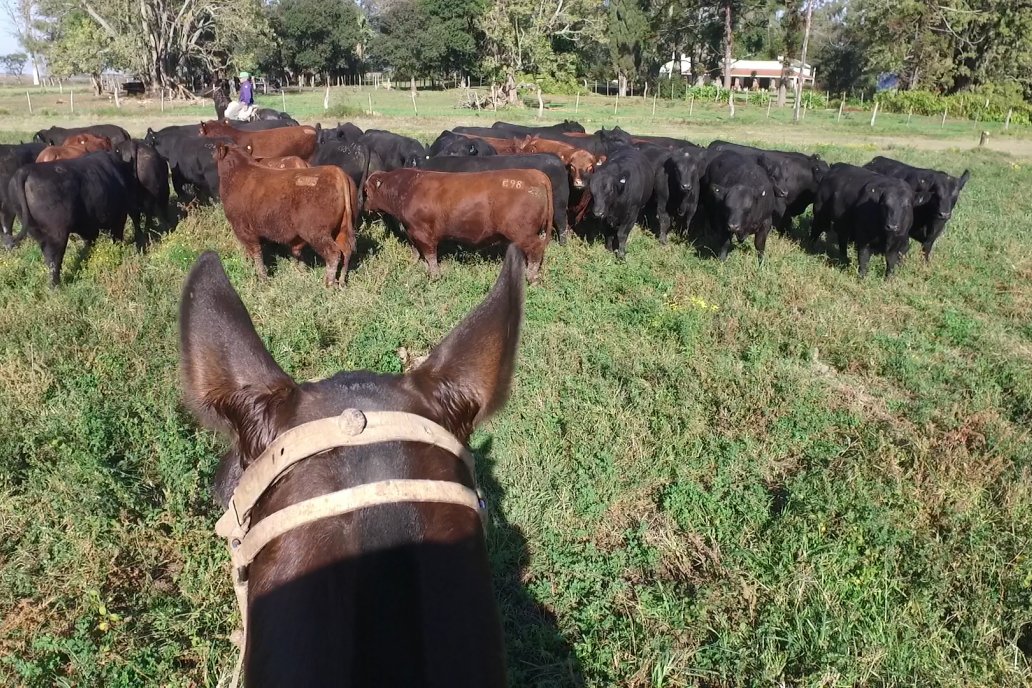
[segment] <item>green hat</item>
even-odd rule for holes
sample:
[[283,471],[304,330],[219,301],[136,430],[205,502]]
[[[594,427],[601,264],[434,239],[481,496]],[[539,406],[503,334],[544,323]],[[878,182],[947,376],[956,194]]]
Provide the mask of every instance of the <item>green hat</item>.
[[239,78],[242,79],[247,79],[251,77],[250,73],[245,71],[241,71],[239,74]]

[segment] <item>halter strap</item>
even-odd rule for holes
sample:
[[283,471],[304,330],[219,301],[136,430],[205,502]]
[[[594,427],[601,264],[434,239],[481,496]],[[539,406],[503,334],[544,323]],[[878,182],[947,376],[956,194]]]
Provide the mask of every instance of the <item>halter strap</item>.
[[402,412],[348,409],[339,415],[302,424],[278,436],[270,445],[244,472],[225,512],[216,525],[216,533],[227,540],[233,567],[232,581],[244,629],[238,634],[239,655],[230,685],[237,686],[241,675],[247,640],[247,569],[263,548],[274,539],[292,530],[315,521],[380,505],[400,503],[435,503],[462,506],[473,510],[483,517],[484,503],[478,491],[455,482],[430,480],[387,480],[364,484],[301,501],[268,515],[252,526],[250,516],[255,503],[278,479],[300,461],[333,448],[399,441],[417,442],[435,446],[453,454],[466,465],[471,479],[476,483],[473,456],[463,444],[441,425],[419,415]]
[[366,445],[394,441],[409,441],[433,445],[451,453],[464,462],[471,478],[475,478],[473,457],[463,444],[442,426],[424,417],[406,412],[380,411],[363,412],[357,409],[347,409],[339,415],[306,423],[291,429],[276,438],[269,446],[245,471],[233,493],[226,512],[216,524],[216,534],[228,538],[241,528],[246,532],[251,510],[263,493],[296,463],[311,456],[337,447]]

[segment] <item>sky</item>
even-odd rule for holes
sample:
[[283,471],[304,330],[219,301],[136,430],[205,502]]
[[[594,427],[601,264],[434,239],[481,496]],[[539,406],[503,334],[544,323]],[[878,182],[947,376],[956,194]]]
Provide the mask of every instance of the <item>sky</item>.
[[14,34],[15,30],[10,18],[6,16],[6,12],[0,12],[0,54],[8,54],[22,51],[17,39]]

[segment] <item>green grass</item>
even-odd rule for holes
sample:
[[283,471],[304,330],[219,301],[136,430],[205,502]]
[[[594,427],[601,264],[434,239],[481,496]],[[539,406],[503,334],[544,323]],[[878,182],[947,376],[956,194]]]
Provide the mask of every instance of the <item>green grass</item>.
[[[1032,317],[1032,219],[1027,198],[1032,168],[1020,158],[986,152],[896,150],[891,155],[956,172],[969,166],[974,174],[931,266],[912,256],[888,283],[877,260],[867,281],[785,237],[773,236],[762,268],[751,249],[736,250],[724,265],[676,239],[667,249],[636,229],[622,264],[596,243],[549,247],[542,284],[531,288],[511,403],[472,440],[494,516],[489,541],[514,686],[1026,686],[1032,682]],[[497,259],[471,251],[444,258],[442,279],[430,284],[403,244],[377,224],[360,231],[371,248],[342,292],[321,287],[322,272],[281,258],[268,283],[258,282],[218,208],[199,209],[146,254],[102,239],[87,257],[72,243],[61,290],[50,290],[38,246],[0,253],[0,612],[0,684],[34,686],[211,686],[228,676],[236,656],[226,637],[237,621],[224,546],[211,531],[218,516],[208,493],[222,443],[199,429],[181,406],[177,381],[176,308],[185,272],[202,249],[217,250],[273,355],[298,380],[326,376],[343,369],[401,370],[398,347],[423,354],[484,295],[499,271]],[[889,148],[855,137],[850,146],[822,144],[826,158],[859,162]],[[434,129],[400,117],[380,124],[432,136]],[[721,136],[758,139],[743,123]],[[803,125],[802,135],[828,138],[822,126]]]

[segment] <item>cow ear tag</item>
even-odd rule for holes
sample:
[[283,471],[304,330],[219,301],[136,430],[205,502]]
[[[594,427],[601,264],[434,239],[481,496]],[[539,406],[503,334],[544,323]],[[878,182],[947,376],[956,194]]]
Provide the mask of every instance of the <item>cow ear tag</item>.
[[382,181],[381,179],[377,179],[376,182],[376,188],[380,188]]
[[621,178],[619,181],[620,184],[625,184],[626,182],[626,178]]
[[761,193],[761,197],[764,197],[766,195],[766,191],[764,189]]

